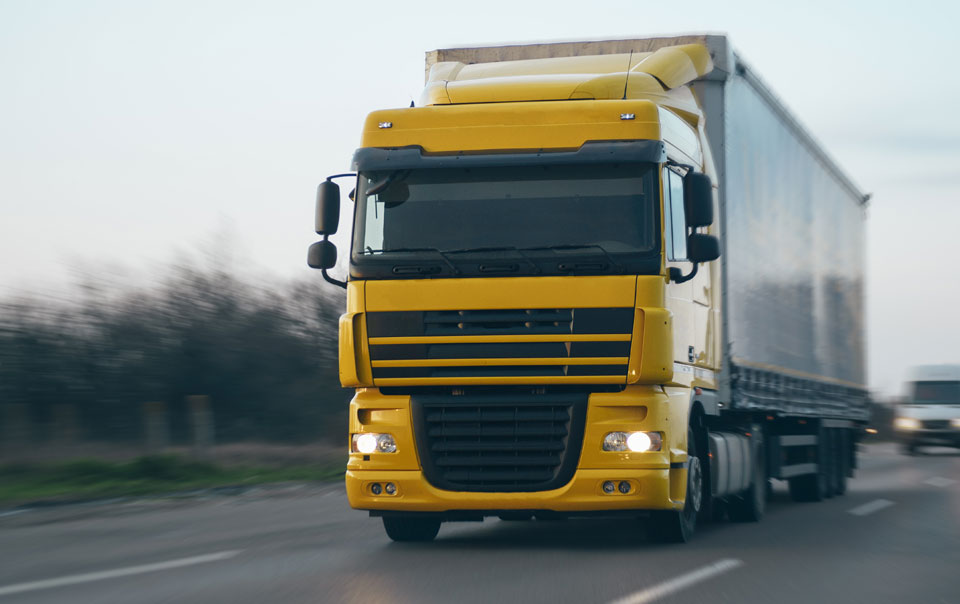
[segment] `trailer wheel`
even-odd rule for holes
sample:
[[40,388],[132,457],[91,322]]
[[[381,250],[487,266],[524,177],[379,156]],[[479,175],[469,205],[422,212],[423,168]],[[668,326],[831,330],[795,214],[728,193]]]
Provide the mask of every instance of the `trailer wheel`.
[[767,497],[767,491],[769,482],[767,478],[765,449],[762,440],[759,445],[755,447],[752,466],[752,478],[750,487],[740,495],[730,498],[728,507],[731,520],[742,522],[757,522],[764,516]]
[[393,517],[385,516],[382,519],[385,531],[391,540],[398,542],[425,542],[432,541],[437,535],[441,524],[440,520],[435,520],[427,518]]
[[789,490],[792,498],[799,502],[818,502],[832,495],[830,488],[830,479],[831,473],[827,443],[826,430],[821,429],[818,435],[816,450],[817,469],[815,473],[796,476],[789,479]]
[[700,458],[698,456],[694,431],[688,427],[687,454],[688,454],[686,492],[683,510],[677,511],[672,510],[653,513],[647,523],[648,534],[651,538],[659,542],[680,543],[689,541],[695,532],[697,516],[702,505],[704,476]]
[[836,449],[835,480],[834,491],[836,495],[841,496],[845,494],[847,490],[847,477],[849,469],[849,445],[846,429],[840,429],[836,431]]

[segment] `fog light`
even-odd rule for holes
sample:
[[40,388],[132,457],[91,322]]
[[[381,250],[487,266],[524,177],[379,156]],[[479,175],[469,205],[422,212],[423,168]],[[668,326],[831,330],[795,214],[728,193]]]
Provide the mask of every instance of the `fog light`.
[[378,483],[373,483],[370,488],[372,493],[375,495],[380,495],[382,492],[382,486]]
[[629,493],[631,489],[631,484],[627,481],[621,481],[618,486],[619,491],[624,494],[625,494]]
[[610,494],[614,492],[616,488],[615,484],[611,481],[605,481],[602,486],[603,491],[608,494]]
[[385,492],[389,495],[392,495],[396,493],[396,487],[394,483],[387,482],[384,487]]

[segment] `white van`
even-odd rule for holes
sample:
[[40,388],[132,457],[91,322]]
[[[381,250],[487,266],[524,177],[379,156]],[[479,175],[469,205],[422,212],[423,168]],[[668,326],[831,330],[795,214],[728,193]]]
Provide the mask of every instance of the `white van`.
[[897,407],[894,428],[898,439],[902,444],[905,453],[914,454],[920,445],[935,445],[960,447],[960,365],[930,365],[914,367],[907,391],[906,401]]

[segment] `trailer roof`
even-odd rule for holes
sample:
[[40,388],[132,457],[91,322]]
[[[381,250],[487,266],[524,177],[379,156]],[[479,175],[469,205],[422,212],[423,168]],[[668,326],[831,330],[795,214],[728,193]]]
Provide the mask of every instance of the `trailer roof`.
[[425,77],[429,81],[430,70],[435,64],[445,62],[456,62],[468,65],[480,63],[492,63],[535,59],[635,53],[651,53],[661,48],[686,44],[703,44],[709,50],[713,63],[713,70],[700,78],[704,80],[725,80],[734,75],[743,77],[765,100],[826,169],[862,204],[866,204],[870,196],[863,193],[819,143],[801,124],[771,89],[732,49],[725,34],[688,34],[672,36],[611,40],[581,41],[568,41],[439,49],[426,52]]

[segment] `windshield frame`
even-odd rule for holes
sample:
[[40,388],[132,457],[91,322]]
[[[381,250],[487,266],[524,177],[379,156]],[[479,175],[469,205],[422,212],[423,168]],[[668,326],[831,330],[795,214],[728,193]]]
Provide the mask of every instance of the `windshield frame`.
[[[642,179],[642,194],[649,204],[649,248],[625,252],[607,249],[597,243],[570,245],[569,241],[559,240],[553,245],[540,245],[536,239],[529,241],[516,241],[516,245],[486,245],[446,246],[442,249],[417,246],[373,254],[363,253],[359,248],[363,239],[368,204],[365,188],[372,186],[379,188],[382,181],[372,182],[363,175],[371,171],[358,173],[350,259],[350,276],[354,279],[382,279],[551,275],[592,274],[660,274],[662,235],[660,225],[660,200],[659,163],[650,161],[638,161],[632,156],[625,161],[607,154],[592,161],[583,162],[585,169],[590,164],[604,164],[616,169],[636,164],[638,178]],[[478,162],[482,168],[518,168],[500,158],[494,165],[486,161]],[[433,168],[466,167],[464,163],[449,165],[419,165],[418,176]],[[539,162],[521,162],[533,166],[549,166],[555,162],[545,161],[544,154],[526,154],[538,156]],[[387,172],[389,178],[404,171],[396,164],[398,169]],[[580,162],[565,161],[560,163],[575,165]]]

